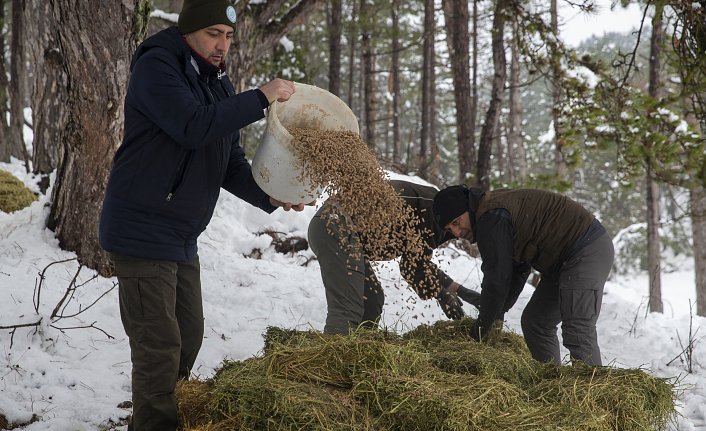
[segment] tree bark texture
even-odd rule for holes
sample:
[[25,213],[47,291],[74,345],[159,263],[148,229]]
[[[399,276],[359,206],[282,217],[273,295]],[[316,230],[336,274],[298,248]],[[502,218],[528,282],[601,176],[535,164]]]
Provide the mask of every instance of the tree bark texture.
[[449,0],[443,0],[443,8],[447,32],[447,42],[451,65],[456,115],[458,155],[459,181],[464,182],[470,174],[473,168],[473,132],[475,120],[471,116],[471,102],[472,104],[469,50],[470,38],[468,25],[469,21],[469,11],[468,2]]
[[392,42],[391,65],[390,75],[391,79],[392,107],[392,160],[395,166],[399,165],[401,159],[400,146],[401,142],[400,127],[400,43],[399,18],[400,0],[392,0],[391,9],[392,7]]
[[10,116],[9,133],[7,137],[10,142],[10,146],[12,155],[19,159],[24,160],[26,172],[30,172],[29,159],[29,155],[23,138],[25,94],[25,77],[27,74],[24,49],[25,41],[23,26],[24,19],[23,12],[25,5],[25,0],[12,0],[12,36],[10,49],[11,51],[11,63],[10,68],[11,72],[10,89]]
[[329,83],[328,87],[330,92],[338,96],[342,95],[341,94],[341,38],[342,32],[341,28],[342,16],[342,4],[341,0],[331,0],[329,3],[328,13],[329,49],[329,71],[328,73]]
[[[55,35],[66,78],[66,122],[57,126],[41,125],[48,128],[60,126],[60,131],[50,133],[60,137],[58,164],[48,225],[54,231],[63,249],[76,252],[81,262],[105,275],[111,274],[107,256],[98,245],[98,220],[106,183],[113,155],[121,140],[123,124],[123,102],[129,75],[130,60],[138,42],[145,34],[148,8],[143,0],[119,0],[108,2],[88,2],[80,0],[48,0],[47,22],[53,23],[45,30],[52,32],[60,25],[61,31]],[[45,80],[43,84],[57,85],[55,81]],[[42,89],[39,94],[52,94]]]
[[356,111],[353,104],[354,100],[353,96],[355,85],[355,76],[354,72],[355,68],[357,37],[357,28],[358,2],[353,0],[351,7],[351,19],[347,30],[348,50],[348,71],[347,94],[346,98],[348,106],[355,112]]
[[523,115],[521,94],[520,89],[520,69],[519,36],[518,31],[519,24],[516,18],[512,22],[513,34],[511,45],[511,54],[512,56],[510,68],[508,133],[507,140],[509,169],[508,167],[509,181],[512,182],[519,180],[521,183],[525,178],[527,174],[527,167],[526,152],[524,146],[522,135],[522,119]]
[[62,139],[67,120],[68,82],[64,53],[59,40],[59,27],[54,17],[52,3],[44,1],[30,1],[26,10],[26,33],[28,38],[36,42],[27,45],[29,57],[37,72],[34,77],[34,89],[31,95],[32,104],[33,142],[33,172],[41,177],[39,185],[43,193],[49,187],[49,175],[57,166],[57,148]]
[[[553,46],[550,50],[552,82],[552,97],[553,101],[552,108],[552,114],[555,144],[554,158],[555,164],[555,171],[559,179],[563,180],[567,179],[568,169],[563,152],[564,143],[563,132],[561,126],[561,106],[563,94],[560,82],[562,73],[561,68],[561,55],[556,46]],[[559,37],[557,0],[551,0],[550,9],[550,25],[555,37]]]
[[[471,167],[476,166],[477,162],[476,141],[476,122],[478,106],[478,55],[479,47],[478,24],[478,0],[473,0],[473,11],[472,20],[473,24],[472,43],[472,67],[471,90],[472,94],[470,112],[470,128],[469,133],[471,142],[470,143],[471,152],[470,157],[470,163]],[[468,183],[471,178],[467,178],[464,182]]]
[[262,3],[253,3],[241,1],[235,5],[237,13],[237,21],[235,33],[235,41],[232,45],[229,56],[234,60],[228,64],[228,73],[237,91],[242,91],[248,87],[248,81],[253,71],[254,66],[258,59],[268,55],[272,50],[273,46],[295,26],[304,22],[318,4],[319,0],[300,0],[288,8],[284,8],[285,0],[270,0]]
[[706,189],[702,187],[698,187],[690,190],[691,214],[693,240],[694,266],[696,291],[696,311],[697,315],[706,317]]
[[[652,159],[649,155],[646,160],[646,175],[645,179],[646,185],[647,229],[647,255],[649,282],[649,311],[663,313],[663,307],[661,291],[661,266],[659,222],[660,214],[660,198],[659,189],[654,177],[652,166]],[[663,7],[658,1],[655,7],[655,14],[652,20],[652,31],[650,48],[649,71],[649,83],[648,90],[651,97],[659,99],[661,95],[662,80],[661,75],[662,59],[662,46],[664,42],[664,28],[662,23]],[[650,145],[648,140],[645,145]],[[651,150],[646,152],[650,154]]]
[[646,183],[647,229],[647,267],[649,279],[649,311],[654,312],[663,313],[663,308],[661,289],[661,270],[659,220],[660,209],[659,200],[659,189],[657,184],[654,180],[651,167],[647,166]]
[[[0,52],[0,162],[10,162],[11,158],[11,153],[10,142],[7,138],[9,126],[7,120],[9,101],[8,89],[9,85],[5,64],[7,63],[5,49],[5,32],[0,31],[0,47],[4,48]],[[6,20],[5,9],[6,0],[0,0],[0,29],[4,28]]]
[[363,98],[364,134],[365,140],[369,148],[376,153],[376,122],[377,106],[375,64],[375,49],[372,36],[372,23],[373,19],[370,7],[366,0],[361,0],[360,4],[361,36],[362,63],[363,83]]
[[434,114],[433,98],[434,76],[434,65],[435,21],[435,17],[434,0],[425,0],[424,5],[424,27],[423,50],[422,81],[420,142],[418,157],[419,173],[419,177],[429,180],[430,174],[429,170],[430,164],[429,157],[429,153],[432,146],[432,140],[434,136],[433,130]]
[[492,30],[492,52],[494,73],[489,104],[481,131],[478,155],[476,185],[484,190],[490,190],[490,161],[494,134],[500,113],[506,75],[506,61],[504,49],[504,36],[506,0],[498,0],[495,6]]

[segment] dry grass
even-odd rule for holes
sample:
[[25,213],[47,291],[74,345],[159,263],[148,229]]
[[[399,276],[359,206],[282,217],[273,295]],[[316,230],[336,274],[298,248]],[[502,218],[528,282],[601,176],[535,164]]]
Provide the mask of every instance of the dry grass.
[[211,380],[180,383],[177,393],[182,429],[196,431],[249,430],[371,430],[388,429],[413,430],[628,431],[660,431],[675,414],[675,381],[655,377],[640,369],[593,368],[580,364],[562,366],[537,363],[510,342],[518,335],[496,331],[496,345],[477,343],[452,334],[469,324],[467,320],[421,327],[404,337],[385,331],[359,330],[348,336],[325,335],[312,331],[297,331],[269,328],[266,334],[267,349],[263,355],[243,361],[227,361]]

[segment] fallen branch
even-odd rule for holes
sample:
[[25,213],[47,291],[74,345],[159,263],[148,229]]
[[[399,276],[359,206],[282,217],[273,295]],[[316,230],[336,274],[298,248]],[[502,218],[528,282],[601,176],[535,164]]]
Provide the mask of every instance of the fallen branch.
[[35,279],[35,288],[33,296],[33,300],[35,311],[39,315],[39,309],[41,292],[42,284],[46,277],[45,276],[46,271],[53,265],[56,264],[68,262],[73,260],[77,260],[77,258],[65,259],[67,260],[56,261],[52,262],[45,267],[39,275],[39,284]]
[[16,331],[18,328],[29,327],[37,327],[41,324],[42,320],[41,317],[37,322],[21,324],[17,324],[8,326],[0,326],[0,329],[11,329],[10,334],[11,337],[10,342],[10,349],[12,348],[14,341],[14,335]]
[[[79,305],[79,310],[77,313],[70,315],[64,315],[62,314],[56,317],[63,318],[70,318],[75,317],[84,312],[90,308],[94,305],[102,298],[113,290],[118,284],[117,282],[113,282],[113,286],[102,294],[88,306],[82,309]],[[63,314],[63,309],[62,312]]]
[[109,339],[114,339],[114,337],[109,334],[104,330],[94,325],[98,322],[96,321],[95,320],[92,324],[88,325],[81,326],[65,327],[59,327],[55,325],[50,325],[51,327],[60,331],[63,332],[66,330],[79,329],[95,329],[101,332],[106,335]]

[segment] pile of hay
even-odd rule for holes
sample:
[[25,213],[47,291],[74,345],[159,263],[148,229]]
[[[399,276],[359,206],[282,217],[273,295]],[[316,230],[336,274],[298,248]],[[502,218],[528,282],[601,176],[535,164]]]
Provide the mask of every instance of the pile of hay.
[[675,415],[676,380],[657,378],[642,370],[542,364],[532,360],[518,335],[495,328],[487,343],[476,343],[466,336],[472,318],[423,326],[402,336],[386,331],[359,330],[349,336],[327,335],[312,331],[298,331],[268,328],[263,355],[243,361],[226,361],[211,380],[180,382],[177,395],[182,430],[199,431],[251,430],[350,430],[355,431],[389,429],[412,430],[545,430],[630,431],[661,430]]
[[32,191],[25,187],[23,183],[11,174],[5,171],[0,170],[0,211],[10,213],[24,208],[28,206],[37,199]]

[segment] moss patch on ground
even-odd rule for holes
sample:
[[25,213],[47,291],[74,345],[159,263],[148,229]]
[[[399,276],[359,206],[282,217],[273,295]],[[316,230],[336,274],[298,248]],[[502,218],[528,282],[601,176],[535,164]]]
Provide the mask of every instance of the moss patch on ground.
[[30,190],[18,179],[8,172],[0,170],[0,211],[10,213],[24,208],[28,206],[37,199],[34,193]]

